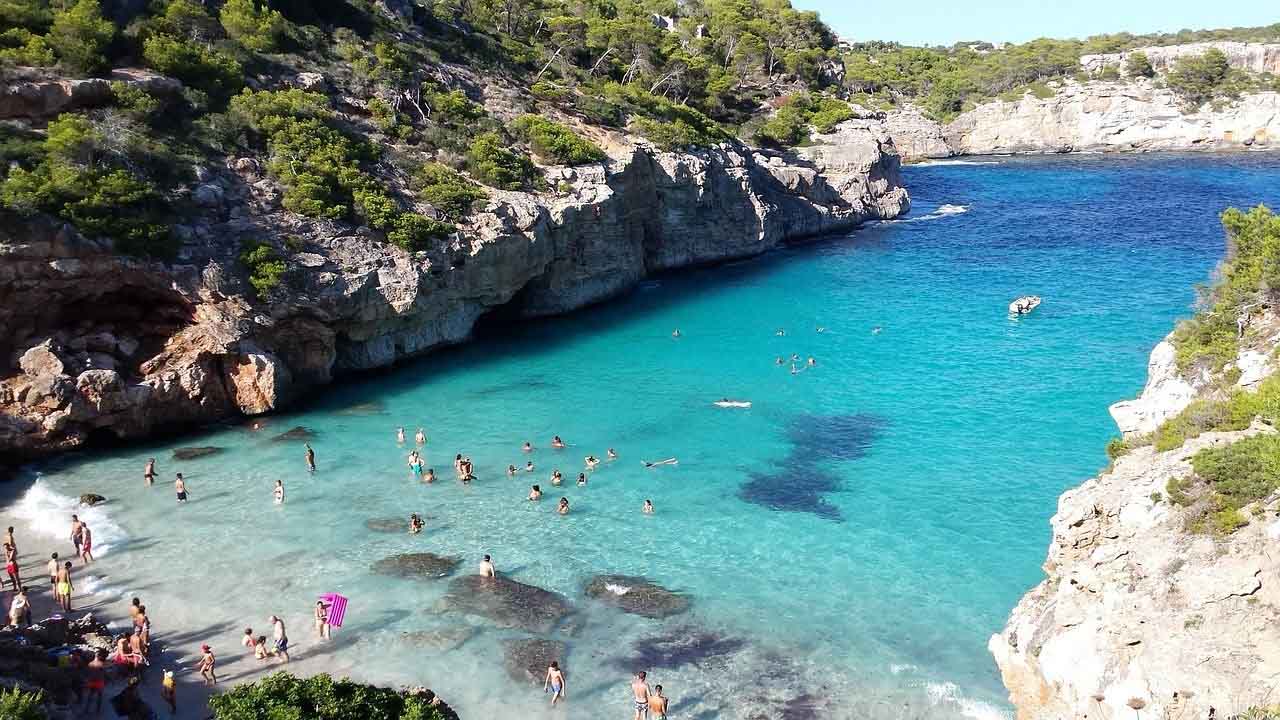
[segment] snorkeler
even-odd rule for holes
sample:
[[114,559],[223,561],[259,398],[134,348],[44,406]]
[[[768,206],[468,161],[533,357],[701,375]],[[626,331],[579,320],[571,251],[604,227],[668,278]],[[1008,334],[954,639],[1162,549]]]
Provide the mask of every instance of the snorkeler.
[[577,486],[581,487],[587,485],[587,480],[584,472],[579,474],[577,481]]
[[617,459],[618,455],[613,448],[608,448],[607,453],[607,460],[612,461]]

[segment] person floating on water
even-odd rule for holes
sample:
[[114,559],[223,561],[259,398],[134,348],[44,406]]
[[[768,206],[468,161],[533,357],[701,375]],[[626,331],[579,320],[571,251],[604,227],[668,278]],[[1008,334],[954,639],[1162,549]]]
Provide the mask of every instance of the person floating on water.
[[273,498],[274,504],[279,505],[283,504],[285,499],[285,491],[281,480],[277,479],[273,490]]
[[650,468],[663,465],[673,465],[678,464],[677,458],[670,458],[654,462],[642,461],[646,468]]
[[563,449],[567,446],[560,437],[561,436],[555,435],[551,442],[551,447],[555,449]]
[[539,485],[535,484],[531,486],[531,490],[528,497],[528,500],[533,501],[539,501],[542,497],[542,492]]
[[814,357],[810,356],[807,361],[807,366],[811,367],[815,367],[816,365],[816,361]]
[[607,453],[607,460],[610,461],[616,460],[618,457],[618,455],[613,448],[608,448]]
[[522,451],[526,453],[532,452],[534,448],[530,442],[526,441],[522,447]]
[[584,460],[586,467],[593,470],[599,465],[600,461],[593,455],[588,455]]
[[557,513],[561,515],[566,515],[570,512],[569,502],[566,497],[561,497],[558,503],[557,508]]
[[398,427],[396,435],[398,444],[403,444],[405,441],[405,435],[403,427]]
[[674,338],[679,338],[681,337],[681,333],[679,329],[678,328],[674,330],[673,329],[672,336]]
[[514,477],[517,473],[517,470],[514,464],[509,464],[507,471],[507,475],[510,477]]
[[654,507],[652,501],[649,499],[645,499],[642,509],[642,514],[654,514]]
[[775,365],[780,366],[784,365],[785,361],[783,357],[781,356],[777,356],[775,361]]
[[781,337],[786,335],[785,329],[781,328],[779,328],[775,333],[775,335]]
[[877,335],[881,333],[882,331],[882,327],[880,326],[875,326],[872,330],[872,335]]
[[314,449],[308,443],[304,443],[306,460],[309,471],[314,472],[316,469]]
[[529,473],[536,471],[534,465],[531,461],[527,461],[524,470]]
[[412,513],[409,519],[409,534],[419,534],[424,528],[425,524],[421,517],[416,513]]
[[587,479],[585,473],[579,473],[577,480],[577,486],[581,487],[587,485]]
[[562,476],[560,471],[557,469],[553,471],[553,472],[550,478],[550,481],[553,486],[559,486],[562,481]]

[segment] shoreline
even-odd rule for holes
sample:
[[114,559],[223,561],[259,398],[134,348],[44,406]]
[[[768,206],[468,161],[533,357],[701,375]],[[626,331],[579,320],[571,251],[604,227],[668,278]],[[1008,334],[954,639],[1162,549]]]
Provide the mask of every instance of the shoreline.
[[1099,146],[1067,150],[1029,150],[993,153],[964,153],[948,155],[920,155],[909,159],[904,157],[901,162],[903,167],[918,167],[951,163],[962,164],[985,164],[977,161],[992,158],[1040,158],[1052,156],[1140,156],[1190,154],[1200,155],[1217,153],[1227,155],[1248,154],[1252,153],[1280,155],[1280,144],[1273,144],[1260,147],[1235,144],[1231,145],[1194,145],[1172,148],[1121,148],[1114,146]]

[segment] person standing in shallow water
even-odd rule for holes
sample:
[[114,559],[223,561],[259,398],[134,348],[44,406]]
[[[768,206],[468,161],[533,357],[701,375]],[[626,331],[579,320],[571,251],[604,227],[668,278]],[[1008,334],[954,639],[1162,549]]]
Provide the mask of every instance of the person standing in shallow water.
[[182,473],[176,473],[175,490],[177,502],[184,503],[188,500],[188,492]]
[[81,555],[82,563],[86,565],[93,561],[92,548],[92,534],[88,525],[82,523],[82,532]]
[[288,663],[290,659],[287,651],[289,642],[283,621],[273,614],[270,619],[273,628],[274,648],[274,654],[282,658],[284,663]]
[[144,469],[144,480],[146,485],[149,486],[153,485],[156,476],[155,469],[155,458],[149,458]]
[[648,706],[648,710],[650,715],[653,720],[667,720],[667,714],[668,700],[663,693],[663,685],[657,684],[649,695]]
[[329,606],[322,601],[317,600],[314,611],[315,619],[315,625],[318,635],[321,640],[327,640],[331,639],[328,617]]
[[479,568],[479,575],[483,578],[492,578],[496,577],[496,570],[491,560],[491,556],[489,554],[485,554]]
[[[80,556],[81,536],[81,530],[82,524],[77,515],[73,513],[71,521],[71,532],[70,537],[75,549],[75,555]],[[179,473],[179,478],[182,477]]]
[[635,676],[631,684],[631,689],[633,693],[634,713],[634,720],[643,720],[648,712],[649,702],[649,689],[646,680],[646,672],[640,671]]
[[306,460],[309,471],[313,472],[316,470],[315,459],[315,454],[313,449],[308,443],[304,443]]
[[273,498],[274,504],[279,505],[283,504],[285,500],[285,491],[281,480],[277,479],[273,490]]
[[565,698],[565,681],[563,672],[560,669],[557,661],[552,661],[549,666],[544,681],[544,692],[549,692],[552,694],[551,703],[554,706],[561,699]]

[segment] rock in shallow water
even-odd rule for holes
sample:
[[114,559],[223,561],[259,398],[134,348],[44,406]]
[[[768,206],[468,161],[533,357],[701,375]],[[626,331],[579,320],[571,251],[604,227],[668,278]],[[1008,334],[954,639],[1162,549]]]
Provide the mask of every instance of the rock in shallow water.
[[87,506],[92,506],[106,501],[106,497],[93,493],[85,493],[80,496],[79,499],[80,504]]
[[442,600],[442,605],[450,610],[486,617],[501,627],[519,628],[533,633],[547,633],[572,611],[567,600],[559,594],[503,577],[483,578],[476,574],[455,578]]
[[438,578],[450,574],[461,561],[460,558],[441,556],[430,553],[403,553],[385,558],[376,562],[372,567],[373,572],[380,574],[408,578]]
[[531,682],[538,685],[544,681],[549,664],[554,661],[558,663],[561,669],[567,672],[565,657],[567,650],[567,644],[557,641],[534,638],[504,641],[504,664],[509,677],[518,682]]
[[690,606],[690,600],[685,596],[667,589],[642,577],[619,575],[598,575],[586,584],[585,591],[586,595],[618,607],[626,612],[652,618],[662,618],[685,612]]
[[705,663],[735,654],[746,646],[746,642],[738,638],[727,637],[691,626],[683,626],[658,635],[642,639],[634,643],[632,655],[614,659],[614,665],[620,668],[677,668],[691,664],[701,666]]
[[201,446],[197,447],[185,447],[172,450],[172,458],[176,460],[189,460],[212,455],[222,452],[223,448],[214,446]]
[[455,649],[460,646],[479,633],[479,629],[469,625],[460,625],[427,631],[413,631],[401,633],[400,640],[408,644],[418,647],[439,652],[443,652]]
[[403,517],[393,517],[371,518],[365,521],[366,528],[374,532],[391,533],[408,533],[409,529],[409,523],[408,516]]
[[315,433],[311,430],[303,426],[295,426],[289,430],[274,437],[273,441],[290,441],[309,440],[315,438]]

